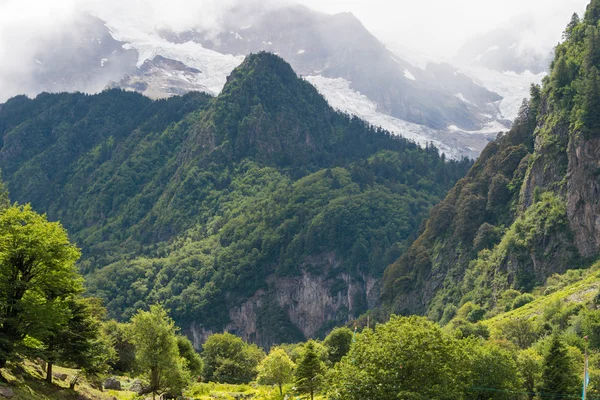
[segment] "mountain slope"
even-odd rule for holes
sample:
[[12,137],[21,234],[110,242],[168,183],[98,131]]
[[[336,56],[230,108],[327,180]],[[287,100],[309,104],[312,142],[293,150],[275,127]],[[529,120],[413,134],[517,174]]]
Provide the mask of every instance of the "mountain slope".
[[158,301],[165,302],[180,325],[199,345],[208,332],[227,329],[263,345],[322,334],[331,324],[342,323],[373,306],[378,299],[378,283],[385,266],[398,256],[426,213],[469,167],[469,161],[446,161],[435,148],[420,149],[416,144],[334,111],[310,83],[298,78],[290,66],[277,56],[265,53],[250,56],[231,74],[222,93],[215,98],[196,93],[154,102],[138,94],[112,90],[93,96],[78,94],[39,95],[34,101],[19,96],[0,106],[0,128],[3,138],[0,165],[13,199],[22,202],[31,201],[34,207],[63,222],[85,254],[79,266],[86,275],[89,293],[104,298],[112,317],[127,318],[136,310]]
[[599,230],[595,221],[598,213],[598,131],[600,127],[597,116],[600,111],[598,69],[600,62],[597,43],[600,2],[592,0],[582,21],[574,21],[565,32],[565,42],[557,46],[550,76],[544,79],[543,88],[533,87],[531,101],[525,104],[515,125],[509,133],[487,147],[469,173],[450,192],[449,196],[433,209],[424,231],[406,253],[385,271],[383,298],[389,311],[425,313],[438,320],[455,305],[472,300],[491,313],[506,290],[530,291],[533,287],[543,284],[551,274],[587,265],[600,254]]

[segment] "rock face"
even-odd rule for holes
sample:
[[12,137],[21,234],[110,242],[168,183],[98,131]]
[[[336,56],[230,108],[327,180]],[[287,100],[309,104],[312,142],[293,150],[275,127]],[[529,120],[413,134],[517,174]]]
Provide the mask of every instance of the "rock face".
[[65,381],[68,377],[68,375],[63,373],[58,373],[54,372],[56,373],[52,373],[52,376],[57,379],[63,381]]
[[114,377],[111,377],[105,380],[104,387],[105,389],[116,390],[121,390],[121,384],[119,380]]
[[197,91],[208,92],[213,95],[218,94],[212,92],[205,86],[202,83],[201,71],[195,68],[189,67],[182,62],[156,55],[153,59],[145,61],[139,69],[136,74],[127,75],[118,82],[113,82],[108,85],[108,88],[120,88],[139,92],[151,98],[164,98],[176,95],[182,95],[191,91]]
[[567,211],[571,227],[575,235],[575,243],[582,256],[587,258],[596,255],[600,250],[600,139],[594,138],[587,140],[580,135],[575,135],[570,142],[568,150],[569,160],[567,179]]
[[[379,295],[379,286],[376,279],[369,277],[353,277],[346,273],[334,274],[321,273],[312,275],[308,269],[304,269],[302,275],[286,277],[272,276],[267,279],[267,288],[258,290],[254,295],[238,307],[229,310],[230,323],[223,330],[239,335],[245,340],[266,348],[278,343],[305,339],[325,335],[330,328],[347,322],[357,317],[368,308],[374,307]],[[195,347],[199,348],[209,335],[215,332],[208,327],[192,324],[189,330]],[[334,254],[327,254],[307,261],[307,265],[319,265],[329,270],[335,270],[339,265]]]
[[14,394],[13,390],[7,387],[0,386],[0,397],[10,399],[14,397]]

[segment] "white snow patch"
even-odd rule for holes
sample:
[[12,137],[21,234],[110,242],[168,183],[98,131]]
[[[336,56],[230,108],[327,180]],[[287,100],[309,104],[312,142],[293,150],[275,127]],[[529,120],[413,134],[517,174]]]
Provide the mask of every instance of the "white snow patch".
[[506,131],[510,129],[499,122],[494,120],[487,123],[482,129],[474,131],[468,131],[461,129],[455,125],[448,126],[448,131],[458,132],[475,135],[492,134],[498,133],[502,131]]
[[468,68],[467,75],[471,77],[480,85],[492,91],[497,93],[504,98],[500,101],[499,108],[502,118],[514,121],[517,115],[523,99],[529,98],[529,93],[531,84],[540,84],[542,80],[547,74],[544,72],[537,74],[527,71],[520,74],[512,71],[500,72],[484,68],[473,67],[475,68]]
[[302,50],[298,50],[297,55],[300,55],[305,53],[305,50],[301,49]]
[[465,103],[470,105],[474,105],[461,93],[458,93],[454,95]]
[[146,33],[124,24],[118,26],[110,25],[112,36],[117,40],[129,42],[122,47],[129,49],[135,49],[138,53],[137,68],[141,67],[146,60],[150,60],[159,55],[163,57],[179,61],[190,67],[198,69],[201,73],[195,75],[193,84],[199,90],[204,90],[214,95],[220,93],[226,82],[227,77],[231,71],[242,63],[244,56],[226,55],[203,47],[199,44],[191,41],[184,43],[172,43],[153,33]]
[[373,125],[378,126],[393,133],[414,141],[421,146],[428,144],[433,142],[435,146],[450,157],[457,158],[460,156],[458,151],[449,147],[438,140],[434,136],[434,130],[425,126],[412,123],[384,114],[377,109],[377,104],[364,95],[353,90],[349,81],[342,78],[328,78],[319,75],[315,76],[307,76],[305,79],[315,86],[318,90],[328,101],[332,107],[340,111],[355,115],[367,121]]
[[499,50],[499,46],[497,45],[493,45],[495,46],[492,46],[486,50],[486,53],[493,52],[493,51],[497,51]]
[[410,73],[406,68],[404,71],[404,77],[411,80],[416,81],[416,79],[412,73]]
[[102,58],[100,61],[100,66],[103,67],[104,67],[105,63],[109,60],[105,58]]
[[38,59],[37,58],[33,60],[35,61],[35,62],[40,65],[44,65],[44,63]]

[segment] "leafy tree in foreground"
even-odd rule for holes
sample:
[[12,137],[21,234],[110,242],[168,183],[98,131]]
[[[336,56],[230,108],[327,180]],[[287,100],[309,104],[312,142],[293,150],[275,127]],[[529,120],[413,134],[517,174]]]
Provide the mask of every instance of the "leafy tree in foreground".
[[190,340],[186,337],[181,335],[177,335],[177,344],[179,351],[180,356],[186,360],[187,364],[187,368],[194,377],[198,377],[202,372],[203,366],[203,362],[200,356],[196,351],[193,346]]
[[225,383],[247,383],[253,380],[257,374],[257,367],[261,360],[265,357],[264,352],[255,345],[246,343],[240,338],[227,332],[222,334],[215,334],[209,337],[203,346],[203,354],[204,366],[203,377],[205,381],[215,381]]
[[66,298],[82,290],[81,280],[74,265],[80,255],[79,250],[70,243],[66,232],[58,222],[48,222],[46,216],[35,213],[30,206],[11,206],[0,213],[0,322],[0,368],[4,367],[7,361],[13,354],[16,346],[28,335],[35,338],[39,334],[47,334],[47,316],[58,315],[52,311],[56,301]]
[[[47,349],[42,356],[47,362],[47,373],[46,378],[47,382],[52,382],[52,367],[55,362],[75,366],[82,369],[85,375],[91,379],[97,379],[108,370],[108,362],[115,358],[116,354],[111,341],[107,336],[103,335],[101,328],[100,318],[107,313],[96,305],[97,299],[91,298],[72,297],[61,303],[65,312],[69,314],[65,323],[55,327],[44,341]],[[95,315],[98,309],[103,315]],[[75,379],[74,384],[78,383]]]
[[110,367],[115,370],[124,373],[133,371],[135,366],[135,347],[131,340],[131,325],[111,320],[103,323],[103,333],[112,343],[116,352],[116,357],[109,362]]
[[158,394],[168,391],[179,393],[186,384],[187,378],[184,368],[186,362],[180,357],[176,334],[176,329],[173,321],[161,305],[152,305],[149,312],[140,311],[131,319],[132,329],[132,337],[136,350],[136,361],[140,370],[146,374],[150,384],[150,389],[153,394],[153,399]]
[[329,378],[329,394],[332,399],[349,400],[369,399],[373,400],[404,399],[462,399],[470,386],[470,374],[466,355],[459,341],[449,334],[445,333],[438,325],[422,317],[400,317],[394,316],[385,324],[377,325],[374,331],[367,330],[357,336],[357,341],[353,344],[349,353],[334,368]]
[[513,400],[515,397],[515,392],[520,390],[522,384],[513,355],[510,351],[493,342],[484,342],[479,340],[469,342],[466,348],[470,359],[470,365],[469,369],[472,376],[472,387],[467,394],[466,399],[471,400]]
[[333,330],[325,339],[323,343],[328,349],[329,357],[329,361],[332,365],[338,363],[348,352],[352,343],[353,333],[349,328],[345,327],[341,327]]
[[544,359],[542,377],[542,387],[540,391],[540,397],[543,399],[553,399],[560,396],[565,397],[578,395],[579,389],[579,376],[573,371],[572,362],[565,345],[559,336],[555,334],[552,336],[549,350]]
[[528,394],[527,396],[528,400],[533,400],[535,395],[535,391],[541,381],[542,365],[542,358],[534,349],[527,349],[519,352],[517,359],[517,364],[519,371],[525,390]]
[[320,389],[323,379],[324,368],[323,364],[315,350],[315,343],[311,339],[305,346],[305,351],[298,364],[295,375],[295,384],[298,392],[310,394],[311,400],[314,400],[314,394]]
[[284,350],[276,347],[271,350],[267,357],[262,360],[258,367],[258,382],[262,384],[271,385],[277,385],[282,396],[283,392],[282,388],[284,384],[290,382],[293,376],[295,365]]

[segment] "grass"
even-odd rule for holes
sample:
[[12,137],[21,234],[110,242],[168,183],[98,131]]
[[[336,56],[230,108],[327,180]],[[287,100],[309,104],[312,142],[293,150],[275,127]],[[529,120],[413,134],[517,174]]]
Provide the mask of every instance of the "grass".
[[[549,284],[537,291],[536,298],[532,302],[513,310],[499,314],[489,319],[481,322],[493,330],[497,326],[510,319],[519,318],[529,318],[544,314],[543,311],[558,301],[565,303],[590,303],[598,293],[600,288],[600,261],[586,270],[570,271],[563,275],[554,277],[549,279]],[[582,275],[578,278],[574,275]]]
[[85,399],[94,400],[110,400],[116,397],[119,400],[133,400],[136,393],[124,391],[108,391],[102,392],[94,388],[82,378],[73,391],[69,387],[69,383],[72,377],[78,373],[77,370],[55,366],[54,372],[60,374],[66,374],[67,378],[64,380],[54,378],[51,384],[47,383],[44,379],[45,373],[41,366],[37,363],[29,361],[22,363],[11,363],[5,368],[1,370],[3,377],[9,382],[0,384],[8,387],[15,393],[11,400],[81,400]]
[[[127,377],[118,377],[124,390],[120,391],[110,390],[101,392],[91,386],[83,378],[74,390],[69,389],[69,384],[71,377],[77,374],[78,370],[54,366],[54,373],[68,375],[65,380],[54,378],[53,383],[49,384],[44,380],[45,372],[39,364],[31,361],[26,361],[22,363],[10,363],[7,368],[1,370],[3,376],[8,381],[8,385],[4,383],[0,384],[9,387],[15,394],[11,400],[82,400],[86,399],[93,400],[143,400],[151,396],[139,396],[135,393],[127,390],[132,384],[135,379]],[[278,387],[253,384],[243,384],[239,385],[214,383],[193,383],[184,393],[187,399],[200,400],[283,400],[287,394],[289,400],[306,399],[306,396],[293,395],[292,385],[287,385],[283,388],[284,396],[280,395]],[[325,400],[323,396],[315,396],[315,400]]]

